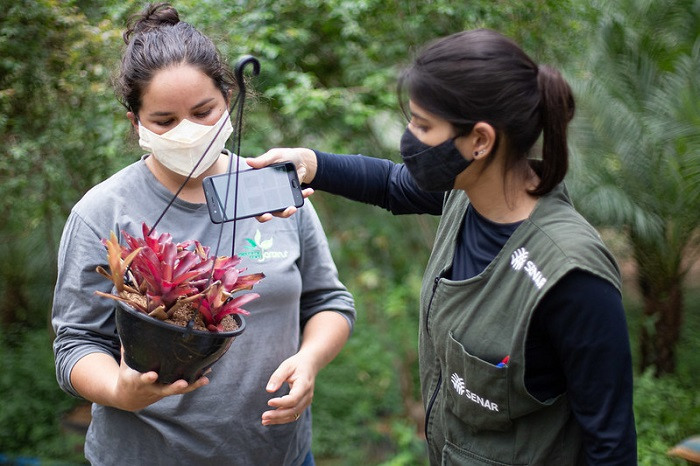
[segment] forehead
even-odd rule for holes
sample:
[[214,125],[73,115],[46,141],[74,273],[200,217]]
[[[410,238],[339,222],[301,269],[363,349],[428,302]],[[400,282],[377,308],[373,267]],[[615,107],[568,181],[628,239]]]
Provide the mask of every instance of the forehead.
[[141,112],[174,112],[190,110],[203,100],[214,98],[217,103],[224,100],[221,92],[210,77],[192,65],[178,64],[155,72],[149,84],[145,87],[142,97],[142,102]]
[[409,108],[412,118],[419,122],[428,123],[435,126],[452,126],[450,122],[424,109],[419,105],[412,100],[409,100]]
[[412,100],[409,100],[409,107],[411,114],[414,118],[429,121],[436,122],[440,122],[441,118],[431,113],[424,109]]

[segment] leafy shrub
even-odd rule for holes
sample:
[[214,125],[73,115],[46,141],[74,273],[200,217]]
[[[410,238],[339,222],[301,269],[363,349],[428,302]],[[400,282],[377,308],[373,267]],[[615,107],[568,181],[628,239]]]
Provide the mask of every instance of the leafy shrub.
[[[700,394],[698,390],[700,367],[700,289],[686,289],[684,313],[685,317],[677,350],[677,374],[656,379],[651,372],[635,375],[635,390],[634,395],[636,423],[638,436],[638,461],[640,465],[668,465],[679,464],[678,460],[667,457],[666,453],[671,447],[683,439],[700,433]],[[641,302],[632,295],[625,301],[634,360],[638,359],[638,343],[639,329],[643,322]]]
[[45,329],[26,331],[7,331],[0,328],[0,393],[4,394],[0,407],[0,452],[11,457],[18,455],[69,461],[73,464],[83,461],[81,436],[61,433],[60,417],[77,404],[77,400],[70,397],[61,391],[56,382],[53,356],[49,332]]
[[700,391],[695,387],[685,387],[674,377],[654,378],[652,372],[648,371],[635,379],[635,412],[638,440],[639,464],[652,466],[679,464],[676,460],[670,458],[665,454],[671,447],[683,439],[700,433],[700,426],[697,421],[700,417]]

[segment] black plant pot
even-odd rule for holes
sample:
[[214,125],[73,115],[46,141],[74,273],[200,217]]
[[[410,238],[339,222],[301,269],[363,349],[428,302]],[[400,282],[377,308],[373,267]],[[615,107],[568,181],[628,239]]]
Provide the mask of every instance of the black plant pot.
[[213,332],[194,330],[164,322],[138,311],[125,303],[118,301],[115,312],[117,330],[124,349],[124,358],[127,365],[133,369],[141,372],[156,371],[159,375],[158,382],[168,384],[183,378],[190,383],[194,382],[226,352],[235,338],[245,330],[245,322],[241,315],[233,315],[239,326],[237,330],[229,332]]

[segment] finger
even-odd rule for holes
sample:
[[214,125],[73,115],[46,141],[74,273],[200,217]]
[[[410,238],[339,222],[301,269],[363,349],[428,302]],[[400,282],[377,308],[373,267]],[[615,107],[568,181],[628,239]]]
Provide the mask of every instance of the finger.
[[129,380],[136,381],[141,384],[152,385],[156,382],[158,378],[158,374],[154,371],[150,371],[143,373],[137,371],[126,364],[124,356],[124,349],[122,346],[121,351],[120,369],[119,367],[121,375],[119,376]]
[[209,384],[209,378],[203,376],[193,383],[188,385],[187,388],[181,393],[189,393],[196,390]]
[[180,379],[168,385],[163,385],[162,387],[163,389],[162,394],[166,396],[177,394],[187,389],[189,385],[186,380]]
[[273,215],[269,213],[265,213],[265,214],[255,217],[258,222],[263,223],[273,219],[274,217]]
[[247,158],[246,163],[250,166],[254,168],[261,168],[270,164],[281,160],[280,151],[279,149],[271,149],[263,154],[254,158]]
[[280,397],[272,398],[267,402],[268,406],[278,409],[290,409],[295,407],[300,401],[298,397],[288,394]]
[[[299,412],[300,408],[296,399],[285,394],[284,396],[268,400],[268,404],[272,409],[265,411],[262,415],[262,425],[271,425],[288,423],[294,421],[294,417],[295,413]],[[271,387],[269,383],[267,387]]]
[[176,381],[169,385],[163,386],[163,396],[169,396],[179,394],[183,394],[191,392],[208,384],[210,380],[206,377],[200,377],[200,378],[191,384],[190,384],[185,380],[181,379]]
[[[284,210],[284,211],[272,213],[266,213],[255,217],[258,222],[263,223],[267,222],[275,218],[288,218],[292,216],[298,210],[295,206],[291,206]],[[311,188],[306,188],[302,190],[302,195],[304,199],[308,198],[316,192]]]
[[[155,384],[158,379],[158,375],[157,373],[153,371],[148,371],[150,372],[143,373],[139,373],[137,372],[142,383],[149,384]],[[132,370],[133,372],[133,369],[128,368],[128,370]]]
[[266,391],[269,393],[273,393],[281,388],[281,386],[283,382],[284,381],[275,377],[271,377],[267,385],[266,386]]
[[290,206],[283,210],[284,211],[275,212],[271,214],[273,217],[282,218],[288,218],[292,215],[297,212],[297,208],[294,206]]
[[277,213],[277,216],[284,218],[286,218],[290,216],[296,212],[297,208],[294,206],[289,206],[284,210],[280,212]]
[[292,422],[296,422],[301,416],[299,411],[295,408],[291,409],[267,411],[263,413],[262,418],[262,424],[267,426],[268,425],[273,425],[284,424]]
[[278,212],[270,213],[266,213],[259,216],[255,217],[260,223],[264,223],[275,218],[288,218],[296,212],[296,207],[291,206],[286,209],[282,211]]
[[290,387],[290,391],[285,395],[268,400],[268,406],[272,407],[278,410],[292,409],[296,412],[299,412],[311,404],[313,397],[313,384],[306,381],[302,378],[299,378],[289,383]]
[[292,369],[285,361],[276,369],[270,377],[266,386],[266,392],[272,393],[280,389],[283,383],[288,380],[292,373]]

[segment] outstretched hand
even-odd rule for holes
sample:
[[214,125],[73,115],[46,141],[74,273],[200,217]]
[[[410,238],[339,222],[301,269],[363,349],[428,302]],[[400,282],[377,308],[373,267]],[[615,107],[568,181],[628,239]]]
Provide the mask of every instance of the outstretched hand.
[[274,148],[257,157],[245,159],[249,166],[256,168],[260,168],[275,163],[288,161],[293,163],[297,170],[298,177],[300,182],[308,184],[313,180],[316,174],[317,164],[316,155],[313,150],[304,148]]
[[[250,158],[246,159],[246,163],[253,168],[262,168],[274,163],[289,161],[293,163],[297,170],[298,179],[302,183],[310,183],[316,175],[316,155],[312,150],[303,148],[274,148],[255,158]],[[266,213],[255,218],[262,223],[270,220],[275,217],[283,218],[287,218],[294,214],[297,210],[293,205],[283,211],[272,213]],[[311,196],[314,191],[310,188],[302,189],[302,194],[305,199]]]

